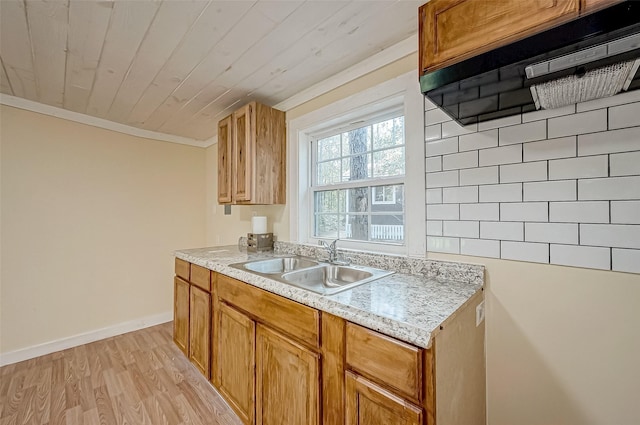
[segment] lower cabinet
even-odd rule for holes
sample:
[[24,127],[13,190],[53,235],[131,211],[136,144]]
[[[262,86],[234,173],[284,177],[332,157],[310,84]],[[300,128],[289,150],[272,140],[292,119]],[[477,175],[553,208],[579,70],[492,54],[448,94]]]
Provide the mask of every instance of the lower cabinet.
[[174,279],[174,320],[173,324],[174,328],[174,341],[179,348],[188,356],[189,354],[189,324],[190,284],[186,281],[176,276]]
[[192,285],[190,289],[189,337],[190,359],[203,375],[210,377],[211,329],[211,294],[201,289],[196,286]]
[[208,275],[202,268],[191,264],[191,268],[177,261],[174,285],[174,341],[213,384],[246,425],[485,425],[484,328],[475,324],[475,308],[483,299],[479,291],[434,334],[431,348],[419,348],[232,278],[212,272]]
[[254,376],[255,358],[255,322],[243,314],[224,303],[218,303],[214,314],[215,320],[216,335],[213,349],[215,369],[213,375],[213,381],[221,393],[240,417],[245,424],[253,424],[255,408],[255,380]]
[[377,385],[366,379],[351,372],[346,371],[346,416],[345,425],[423,425],[422,409],[410,403]]
[[320,423],[319,411],[320,393],[320,375],[319,371],[320,361],[319,355],[313,352],[290,339],[262,325],[258,325],[256,337],[256,423],[266,425],[281,425],[284,417],[289,425],[316,425]]

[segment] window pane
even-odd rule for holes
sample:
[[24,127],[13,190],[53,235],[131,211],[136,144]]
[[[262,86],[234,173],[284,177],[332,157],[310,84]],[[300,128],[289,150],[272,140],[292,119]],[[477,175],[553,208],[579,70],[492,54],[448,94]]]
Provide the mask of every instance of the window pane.
[[337,135],[318,140],[317,145],[317,160],[322,161],[330,159],[337,158],[341,156],[341,145],[340,135]]
[[317,237],[336,238],[338,237],[338,230],[339,216],[336,214],[316,214],[315,219],[315,234]]
[[347,215],[347,233],[345,239],[361,240],[365,241],[369,240],[369,236],[368,215],[353,214]]
[[387,214],[383,215],[371,215],[371,240],[381,242],[401,243],[404,242],[404,216],[401,214],[396,214],[390,215]]
[[315,193],[315,206],[316,212],[320,213],[333,212],[338,212],[340,207],[339,202],[339,190],[333,190],[331,191],[321,191]]
[[317,181],[319,185],[331,184],[335,183],[340,182],[341,164],[341,160],[335,160],[331,161],[323,162],[317,164]]
[[387,186],[377,186],[372,188],[373,195],[372,196],[372,203],[371,212],[404,212],[404,185],[389,185]]
[[364,213],[369,210],[369,191],[368,187],[361,187],[359,188],[354,188],[346,190],[346,200],[347,212]]
[[405,171],[405,166],[404,147],[395,148],[379,151],[373,153],[373,177],[396,176],[404,175]]
[[353,130],[348,132],[342,133],[342,155],[346,156],[369,151],[371,150],[371,127],[367,126]]
[[404,117],[398,117],[393,119],[387,120],[373,125],[373,149],[378,149],[400,145],[404,145]]

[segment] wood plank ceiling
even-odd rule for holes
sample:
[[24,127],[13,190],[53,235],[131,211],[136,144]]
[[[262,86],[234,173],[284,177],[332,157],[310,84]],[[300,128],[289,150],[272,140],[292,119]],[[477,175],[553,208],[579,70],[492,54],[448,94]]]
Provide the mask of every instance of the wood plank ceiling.
[[201,140],[210,139],[217,131],[216,123],[236,108],[252,100],[273,105],[417,33],[417,7],[426,0],[278,0],[274,1],[252,0],[121,0],[109,1],[73,0],[0,0],[0,92],[7,94],[144,129]]

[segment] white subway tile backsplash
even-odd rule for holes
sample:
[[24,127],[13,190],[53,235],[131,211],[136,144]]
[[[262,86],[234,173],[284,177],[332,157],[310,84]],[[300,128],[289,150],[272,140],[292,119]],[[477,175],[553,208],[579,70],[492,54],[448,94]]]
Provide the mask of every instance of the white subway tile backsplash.
[[460,239],[458,238],[443,237],[431,236],[427,236],[427,251],[441,252],[445,253],[460,254]]
[[469,169],[460,170],[460,185],[469,185],[492,184],[497,184],[499,181],[499,171],[498,166],[492,166],[490,167],[484,167]]
[[480,238],[485,239],[510,240],[517,241],[524,241],[524,227],[523,223],[509,222],[480,222]]
[[455,204],[436,204],[434,205],[427,205],[427,210],[426,212],[427,216],[427,220],[458,220],[461,218],[459,213],[460,209],[459,205]]
[[424,97],[424,101],[425,111],[433,109],[436,109],[438,106],[425,96]]
[[501,241],[501,258],[505,259],[523,261],[543,263],[549,263],[549,245],[542,243],[512,242],[510,241]]
[[452,138],[441,139],[439,140],[427,141],[425,149],[426,151],[426,156],[429,157],[447,154],[456,153],[458,152],[458,140],[457,136]]
[[443,222],[438,220],[427,220],[426,223],[426,227],[427,235],[432,236],[442,236],[443,226]]
[[630,176],[628,177],[615,177],[596,179],[586,179],[578,181],[578,200],[631,200],[640,199],[640,176]]
[[474,150],[494,147],[498,147],[498,129],[494,130],[486,131],[464,135],[460,136],[459,141],[459,149],[462,153],[462,151]]
[[547,126],[546,121],[537,121],[529,123],[505,127],[499,129],[499,145],[508,145],[545,139],[547,138]]
[[458,171],[445,171],[441,172],[435,172],[427,173],[426,178],[426,184],[427,188],[458,186],[459,183],[458,178]]
[[443,226],[443,236],[456,237],[479,238],[479,221],[444,221]]
[[634,273],[640,273],[640,250],[624,249],[620,249],[612,248],[612,270],[616,271]]
[[532,242],[547,242],[565,244],[578,244],[578,223],[525,223],[525,241]]
[[553,109],[545,110],[541,110],[529,112],[522,115],[522,122],[524,123],[541,120],[545,120],[551,118],[567,115],[575,113],[575,105],[569,105],[564,107]]
[[478,167],[478,151],[468,151],[470,152],[457,153],[443,156],[443,169],[447,170],[469,168],[474,168]]
[[609,108],[608,110],[609,114],[609,129],[616,129],[636,126],[640,126],[640,102],[635,102]]
[[518,202],[522,201],[522,183],[512,183],[510,184],[504,184],[480,186],[479,189],[479,198],[480,202]]
[[611,201],[611,223],[620,224],[640,224],[640,201]]
[[564,181],[557,181],[525,183],[523,183],[524,199],[526,201],[571,201],[576,200],[576,180],[568,180]]
[[519,124],[522,122],[522,115],[515,115],[488,121],[482,122],[478,124],[478,130],[482,131],[504,127]]
[[425,127],[425,141],[430,141],[440,139],[442,138],[442,124],[436,124]]
[[525,143],[523,146],[524,151],[523,156],[525,162],[553,159],[569,157],[576,157],[576,135],[567,137],[552,139],[536,142]]
[[460,253],[464,255],[478,256],[494,258],[500,258],[500,241],[494,240],[470,239],[460,239]]
[[576,223],[609,223],[609,202],[605,201],[579,201],[577,202],[553,202],[549,203],[549,221],[561,223],[565,222]]
[[439,108],[432,109],[426,110],[425,115],[425,125],[431,125],[448,121],[452,120],[443,110]]
[[442,137],[449,137],[458,136],[464,134],[472,133],[477,131],[477,124],[472,124],[465,126],[463,126],[458,123],[454,121],[450,121],[442,123]]
[[549,218],[548,207],[548,202],[525,202],[523,203],[504,203],[500,204],[500,221],[508,221],[547,222]]
[[426,160],[425,164],[426,172],[433,172],[442,171],[442,156],[436,156],[432,157],[427,157]]
[[625,129],[582,135],[578,136],[578,155],[581,156],[632,151],[636,150],[640,150],[640,127],[634,127]]
[[462,127],[429,102],[425,100],[425,140],[427,248],[432,251],[636,273],[640,273],[640,90],[552,110],[542,110]]
[[623,176],[640,175],[640,151],[634,151],[636,152],[631,152],[615,154],[610,155],[610,176]]
[[548,120],[548,137],[553,138],[590,133],[607,130],[607,110],[597,110],[554,118]]
[[427,189],[426,192],[426,202],[428,205],[433,204],[441,204],[443,200],[443,192],[442,194],[443,189],[441,188],[436,188],[432,189]]
[[500,183],[522,182],[533,181],[540,181],[547,180],[547,161],[540,161],[538,162],[534,162],[505,165],[500,165],[499,175]]
[[498,221],[500,212],[499,211],[499,203],[481,203],[477,204],[460,204],[460,220],[475,220]]
[[597,177],[606,177],[608,174],[608,155],[600,155],[598,156],[592,156],[575,158],[551,160],[549,162],[549,180],[560,180]]
[[615,106],[632,102],[640,101],[640,90],[634,90],[632,91],[620,93],[614,96],[607,97],[590,101],[577,104],[577,112],[582,112],[597,109],[601,109],[606,108],[611,106]]
[[515,145],[493,148],[479,150],[479,166],[487,166],[522,162],[522,145],[520,144]]
[[478,186],[465,186],[461,187],[443,188],[443,203],[469,203],[478,202]]
[[609,247],[640,249],[640,225],[595,224],[580,224],[580,244],[585,245]]
[[552,244],[550,247],[550,260],[551,264],[600,269],[609,270],[611,267],[610,260],[611,256],[609,248],[568,245],[558,245]]

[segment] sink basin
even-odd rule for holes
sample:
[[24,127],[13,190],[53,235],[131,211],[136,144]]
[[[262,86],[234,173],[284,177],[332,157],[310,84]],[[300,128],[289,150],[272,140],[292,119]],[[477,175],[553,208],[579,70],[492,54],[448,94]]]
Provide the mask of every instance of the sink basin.
[[245,263],[243,266],[247,270],[259,273],[268,274],[282,274],[295,270],[317,266],[318,262],[308,259],[296,257],[286,257],[284,258],[275,258],[266,260],[262,260]]
[[282,275],[282,280],[293,285],[313,291],[321,294],[330,295],[374,280],[392,274],[392,272],[368,267],[356,266],[344,266],[325,264],[317,267],[309,268],[286,273]]
[[263,260],[258,260],[241,263],[231,264],[234,268],[251,272],[275,280],[324,295],[331,295],[372,281],[390,275],[394,272],[369,267],[354,265],[337,265],[319,262],[303,257],[283,257]]

